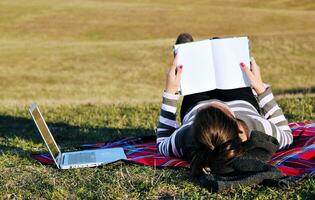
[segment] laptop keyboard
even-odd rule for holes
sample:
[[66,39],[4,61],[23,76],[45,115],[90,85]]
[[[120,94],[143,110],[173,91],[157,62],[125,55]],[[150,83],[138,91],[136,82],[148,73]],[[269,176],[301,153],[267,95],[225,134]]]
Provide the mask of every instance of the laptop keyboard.
[[96,162],[96,157],[95,152],[87,152],[85,153],[79,153],[73,154],[69,154],[69,157],[68,164],[79,164],[77,163],[82,164],[87,163]]

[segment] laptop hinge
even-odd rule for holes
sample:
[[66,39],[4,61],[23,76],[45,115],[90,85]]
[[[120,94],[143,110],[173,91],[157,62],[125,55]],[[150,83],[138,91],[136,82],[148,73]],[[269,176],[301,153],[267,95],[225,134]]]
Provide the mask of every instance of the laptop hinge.
[[59,153],[56,159],[57,163],[57,167],[60,168],[61,168],[61,164],[62,164],[63,157],[61,153]]
[[61,165],[64,165],[65,159],[65,155],[63,154],[61,154]]

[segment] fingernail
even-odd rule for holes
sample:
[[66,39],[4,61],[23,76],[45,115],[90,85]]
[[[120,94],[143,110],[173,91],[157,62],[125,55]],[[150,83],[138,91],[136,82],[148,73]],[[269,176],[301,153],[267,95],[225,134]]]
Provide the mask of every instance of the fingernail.
[[183,67],[183,65],[180,65],[179,68],[182,69]]
[[245,64],[242,62],[241,61],[240,66],[243,68],[245,68]]

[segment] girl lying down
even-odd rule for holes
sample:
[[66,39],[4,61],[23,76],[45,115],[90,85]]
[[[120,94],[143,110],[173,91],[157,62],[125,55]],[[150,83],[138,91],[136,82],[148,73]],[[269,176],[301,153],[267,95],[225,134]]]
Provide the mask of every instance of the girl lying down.
[[[189,161],[191,167],[192,175],[196,177],[203,175],[207,170],[214,174],[232,174],[236,172],[235,168],[231,167],[232,159],[241,157],[249,152],[246,145],[252,140],[251,145],[261,146],[267,141],[269,145],[260,148],[264,149],[258,153],[255,157],[264,161],[270,158],[271,154],[280,148],[284,148],[291,144],[293,139],[292,134],[287,121],[281,109],[275,100],[270,87],[265,85],[262,80],[259,67],[253,57],[251,59],[251,70],[246,67],[244,63],[240,63],[241,68],[250,81],[251,87],[228,90],[215,90],[184,96],[181,108],[181,127],[176,121],[176,113],[179,96],[177,93],[179,87],[181,75],[186,66],[177,66],[177,57],[176,55],[173,64],[166,75],[166,82],[160,114],[156,132],[157,136],[157,146],[160,153],[166,156],[177,157]],[[177,38],[176,44],[184,43],[193,41],[192,37],[188,34],[184,33]],[[254,96],[253,89],[256,94]]]

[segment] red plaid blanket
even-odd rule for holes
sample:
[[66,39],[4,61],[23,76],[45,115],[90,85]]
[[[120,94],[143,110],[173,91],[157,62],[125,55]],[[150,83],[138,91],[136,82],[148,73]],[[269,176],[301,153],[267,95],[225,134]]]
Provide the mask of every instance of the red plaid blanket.
[[294,136],[293,144],[289,148],[276,152],[273,156],[269,163],[276,166],[280,170],[285,174],[289,176],[295,176],[307,173],[315,173],[315,122],[300,122],[298,123],[290,123],[289,125],[293,132],[293,138]]
[[[296,176],[308,173],[315,173],[315,122],[300,122],[298,123],[290,123],[289,125],[293,132],[294,140],[293,144],[289,148],[279,151],[273,155],[273,158],[268,162],[273,165],[274,165],[284,173],[289,176]],[[81,148],[89,149],[94,148],[100,148],[123,147],[129,162],[148,166],[163,167],[190,167],[187,162],[180,159],[169,157],[165,157],[158,153],[156,146],[156,139],[153,137],[129,137],[105,143],[87,144],[81,146]],[[32,154],[32,157],[40,162],[40,163],[50,165],[54,163],[49,154]]]

